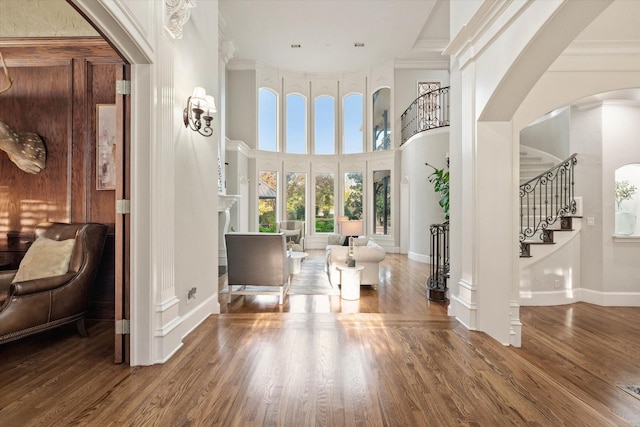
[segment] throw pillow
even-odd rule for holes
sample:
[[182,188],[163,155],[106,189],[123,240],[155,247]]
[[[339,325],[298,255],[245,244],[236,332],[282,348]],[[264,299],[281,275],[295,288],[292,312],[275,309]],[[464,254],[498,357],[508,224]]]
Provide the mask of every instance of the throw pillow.
[[71,239],[59,241],[46,238],[40,237],[30,246],[20,264],[17,272],[12,282],[19,282],[63,274],[68,272],[70,260],[75,242],[75,239]]
[[327,244],[330,245],[342,245],[345,237],[338,234],[333,233],[328,235],[327,240]]
[[359,237],[354,239],[354,246],[367,246],[369,239],[368,237]]
[[287,242],[292,241],[295,243],[299,243],[300,237],[300,231],[302,230],[288,230],[284,229],[286,230],[280,230],[283,231],[285,235],[285,239]]

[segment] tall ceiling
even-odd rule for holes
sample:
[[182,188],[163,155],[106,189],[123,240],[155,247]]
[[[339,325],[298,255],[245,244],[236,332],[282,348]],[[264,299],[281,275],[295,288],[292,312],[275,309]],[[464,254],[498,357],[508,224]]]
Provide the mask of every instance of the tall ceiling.
[[[221,24],[224,39],[232,42],[236,49],[232,61],[254,61],[286,70],[302,72],[341,72],[362,71],[372,66],[393,63],[400,68],[403,64],[421,64],[424,69],[430,64],[446,65],[449,60],[441,55],[449,40],[449,2],[445,0],[219,0],[219,7]],[[356,47],[355,43],[363,43],[365,47]]]

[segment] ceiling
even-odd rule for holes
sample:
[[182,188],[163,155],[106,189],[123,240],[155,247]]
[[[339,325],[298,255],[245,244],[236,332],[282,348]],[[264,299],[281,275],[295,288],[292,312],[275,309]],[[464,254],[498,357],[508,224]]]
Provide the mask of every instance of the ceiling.
[[[435,63],[447,65],[449,60],[441,55],[449,41],[449,2],[445,0],[219,0],[219,7],[223,39],[233,42],[236,49],[231,62],[254,61],[285,70],[301,72],[348,72],[365,70],[372,66],[393,63],[397,67],[407,64],[422,64]],[[354,47],[355,43],[364,43],[364,47]],[[292,44],[301,46],[292,49]]]

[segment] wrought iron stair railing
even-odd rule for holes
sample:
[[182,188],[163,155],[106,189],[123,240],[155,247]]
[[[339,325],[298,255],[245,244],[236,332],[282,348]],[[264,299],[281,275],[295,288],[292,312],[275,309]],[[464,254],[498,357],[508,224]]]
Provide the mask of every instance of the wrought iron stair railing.
[[521,257],[530,257],[530,242],[538,242],[543,243],[552,241],[553,231],[548,228],[560,219],[576,214],[577,208],[574,190],[574,168],[577,163],[577,153],[532,179],[520,185],[520,231],[519,236]]
[[413,101],[401,116],[401,145],[405,143],[410,137],[420,132],[450,125],[449,98],[450,87],[444,87],[424,93]]
[[430,225],[430,233],[431,237],[430,246],[430,276],[427,281],[428,299],[432,301],[447,301],[447,282],[450,274],[449,249],[449,220],[441,224],[434,224]]

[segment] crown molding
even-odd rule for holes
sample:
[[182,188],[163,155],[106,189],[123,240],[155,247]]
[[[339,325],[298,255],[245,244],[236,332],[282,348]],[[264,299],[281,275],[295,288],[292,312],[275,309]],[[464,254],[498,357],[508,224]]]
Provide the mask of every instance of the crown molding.
[[442,59],[422,59],[414,60],[396,60],[394,66],[395,69],[410,69],[433,70],[449,70],[450,61],[448,56],[443,56]]

